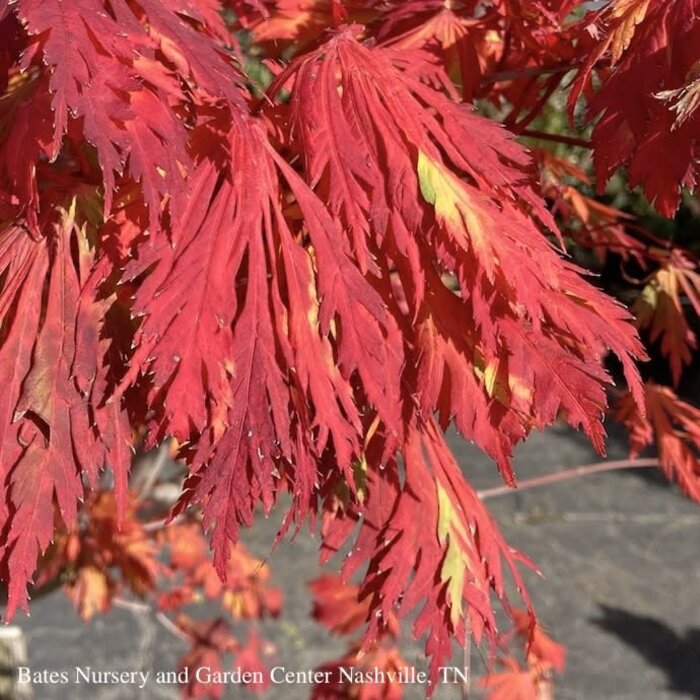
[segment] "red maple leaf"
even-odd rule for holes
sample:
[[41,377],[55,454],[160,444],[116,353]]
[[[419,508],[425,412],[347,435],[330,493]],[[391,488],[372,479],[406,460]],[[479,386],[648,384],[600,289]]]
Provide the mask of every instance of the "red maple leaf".
[[127,590],[142,597],[155,589],[157,577],[163,571],[156,557],[156,547],[149,538],[137,516],[135,505],[132,500],[119,520],[118,506],[113,491],[97,491],[86,503],[81,512],[82,516],[80,525],[76,524],[69,530],[60,528],[47,555],[42,561],[37,586],[59,578],[64,581],[64,590],[84,620],[90,620],[94,614],[107,612],[111,607],[114,597]]
[[265,563],[251,555],[242,543],[232,545],[224,582],[215,571],[209,556],[206,538],[200,524],[196,521],[168,526],[161,537],[168,549],[168,566],[174,579],[173,586],[160,598],[162,609],[178,608],[203,596],[208,600],[217,601],[233,619],[259,619],[269,616],[277,617],[282,607],[282,592],[269,584],[270,571]]
[[[199,671],[204,668],[213,679],[226,671],[225,662],[231,657],[235,660],[231,667],[243,674],[248,674],[255,680],[247,686],[254,691],[266,690],[270,683],[267,668],[261,658],[263,651],[263,644],[257,633],[251,627],[246,644],[241,643],[232,633],[228,624],[221,618],[199,621],[181,613],[176,620],[177,627],[190,639],[191,647],[178,664],[178,670],[188,669],[187,681],[183,688],[184,699],[209,698],[215,699],[223,697],[227,687],[227,683],[215,682],[207,683],[200,675]],[[261,676],[262,682],[257,681]]]
[[[376,646],[361,652],[360,645],[353,645],[343,656],[316,669],[327,677],[330,681],[315,684],[311,694],[311,700],[399,700],[403,698],[405,679],[411,679],[411,666],[402,658],[398,649],[393,646]],[[357,682],[348,681],[342,675],[339,669],[353,669]]]
[[350,553],[343,561],[342,575],[349,578],[364,562],[370,561],[360,591],[360,599],[370,598],[369,624],[364,639],[364,649],[376,643],[383,633],[385,622],[395,616],[403,617],[421,603],[422,608],[414,624],[414,635],[420,636],[427,632],[426,653],[431,657],[431,680],[436,683],[439,667],[450,654],[452,636],[463,641],[465,632],[464,616],[469,615],[472,630],[478,640],[485,633],[495,634],[495,621],[489,600],[491,589],[505,602],[503,559],[520,589],[524,590],[515,562],[525,558],[506,546],[495,525],[481,505],[476,495],[463,480],[438,428],[432,422],[421,430],[411,429],[403,448],[406,477],[405,484],[399,483],[394,463],[367,472],[367,496],[364,502],[350,506],[330,497],[322,534],[324,539],[322,561],[326,560],[342,547],[351,536],[357,523],[361,524]]
[[697,343],[696,337],[688,322],[687,315],[689,311],[684,308],[683,298],[687,299],[695,314],[700,315],[700,275],[697,271],[697,264],[679,250],[674,250],[661,267],[653,274],[635,302],[632,309],[636,316],[639,328],[648,330],[651,341],[661,340],[661,353],[669,359],[674,386],[678,386],[683,368],[691,362]]
[[487,700],[549,700],[550,696],[540,694],[538,686],[538,678],[531,668],[523,668],[513,659],[507,659],[502,662],[503,670],[499,672],[490,674],[479,683],[487,690]]
[[[250,557],[230,558],[241,526],[251,524],[259,504],[267,513],[283,489],[293,498],[282,532],[324,509],[324,556],[341,547],[361,519],[354,550],[343,566],[346,575],[368,564],[358,597],[368,605],[369,626],[362,645],[368,650],[392,620],[420,606],[413,632],[426,636],[433,674],[469,626],[477,637],[496,634],[492,591],[507,608],[503,562],[521,588],[516,560],[448,450],[443,434],[451,423],[495,458],[508,484],[516,484],[510,457],[515,443],[563,417],[604,451],[602,422],[610,377],[602,365],[609,350],[621,359],[631,390],[644,410],[635,360],[644,354],[625,310],[584,279],[558,248],[559,232],[537,188],[535,163],[508,132],[458,102],[437,54],[361,41],[391,18],[382,10],[375,26],[334,26],[355,16],[353,3],[313,3],[311,47],[283,69],[264,103],[256,106],[236,62],[236,46],[213,2],[18,2],[10,6],[18,45],[11,44],[6,94],[0,98],[0,201],[13,220],[0,220],[2,367],[7,388],[1,403],[4,573],[10,578],[9,613],[25,601],[24,588],[52,535],[54,502],[67,528],[74,523],[78,501],[106,463],[115,471],[117,517],[124,512],[131,427],[143,434],[145,447],[174,435],[190,470],[176,512],[201,504],[221,583],[187,551],[176,569],[184,584],[168,603],[184,602],[195,587],[215,592],[240,617],[276,609],[261,577],[254,579]],[[503,58],[540,71],[575,53],[563,30],[572,2],[544,1],[495,5],[488,19],[516,47]],[[202,631],[202,652],[214,656],[231,643],[217,627]],[[533,87],[516,80],[517,103],[532,108]],[[284,3],[248,3],[278,11]]]
[[534,150],[534,155],[542,170],[543,190],[544,196],[552,201],[552,212],[561,222],[562,229],[573,238],[576,244],[593,250],[600,261],[604,262],[610,252],[618,255],[625,261],[632,258],[643,268],[647,267],[648,246],[627,232],[626,227],[635,224],[635,217],[617,208],[587,196],[579,188],[590,184],[590,179],[586,173],[569,159],[557,156],[549,149],[539,148]]
[[[529,159],[504,133],[415,78],[416,63],[430,61],[427,55],[386,49],[367,51],[346,29],[315,53],[304,55],[278,78],[278,86],[291,86],[292,147],[304,158],[309,180],[322,194],[336,218],[348,229],[358,266],[374,275],[396,269],[410,310],[401,320],[404,337],[415,336],[418,399],[426,412],[440,408],[445,426],[453,417],[460,429],[495,457],[509,479],[509,448],[531,428],[552,422],[561,407],[573,425],[582,425],[599,449],[603,435],[596,418],[604,401],[600,383],[605,376],[580,363],[580,355],[569,351],[576,343],[600,357],[611,347],[622,357],[632,384],[637,385],[636,372],[628,357],[641,349],[622,322],[625,315],[577,275],[573,267],[562,261],[532,220],[530,211],[553,231],[556,227],[544,207],[522,183]],[[447,293],[432,271],[436,265],[454,276],[462,298]],[[387,167],[401,174],[401,184],[384,184]],[[449,382],[479,385],[469,392],[451,390]],[[611,318],[623,334],[607,332]],[[576,396],[568,390],[575,375]],[[428,236],[420,232],[428,216]],[[468,408],[460,397],[470,396]],[[442,366],[449,361],[449,376]]]
[[[50,223],[49,236],[35,241],[23,230],[16,231],[11,255],[2,262],[10,283],[5,286],[3,317],[9,327],[9,340],[1,347],[5,358],[2,364],[8,388],[1,404],[4,416],[0,464],[6,469],[11,465],[8,503],[10,524],[5,545],[11,572],[8,609],[10,615],[18,604],[26,607],[25,584],[35,569],[38,554],[46,548],[53,535],[53,500],[55,495],[63,522],[70,528],[76,519],[77,500],[83,497],[82,472],[94,486],[100,469],[108,461],[116,476],[118,499],[123,508],[125,501],[125,476],[129,467],[130,454],[127,445],[131,438],[116,403],[104,405],[92,389],[102,381],[100,360],[105,348],[97,333],[95,316],[104,312],[104,304],[91,300],[91,282],[87,276],[92,257],[85,245],[85,229],[76,222],[75,200],[68,211],[63,212],[61,221]],[[77,269],[71,251],[74,240],[82,250]],[[48,300],[43,314],[41,300],[45,288]],[[93,331],[87,333],[85,322]]]
[[313,596],[313,618],[336,634],[347,634],[361,626],[367,621],[370,609],[369,600],[359,601],[359,587],[344,581],[338,574],[326,574],[315,579],[308,584]]
[[[563,673],[565,665],[565,648],[550,638],[529,611],[512,610],[515,627],[509,634],[501,635],[500,646],[506,650],[506,655],[498,659],[498,664],[502,670],[495,673],[489,673],[478,683],[487,690],[486,697],[490,700],[553,700],[553,690],[552,671]],[[525,668],[520,664],[510,653],[514,634],[525,646]]]
[[[696,20],[700,5],[697,0],[635,0],[615,4],[603,11],[608,23],[608,32],[582,71],[579,87],[587,80],[594,64],[610,47],[615,68],[606,75],[600,90],[590,102],[589,113],[591,117],[602,115],[593,132],[594,153],[598,184],[601,190],[616,169],[624,164],[628,169],[630,186],[641,185],[649,199],[663,215],[671,217],[679,205],[681,187],[692,189],[697,185],[698,171],[695,155],[700,134],[700,117],[693,107],[694,84],[700,52],[700,27]],[[574,89],[571,100],[572,105],[579,91]],[[659,162],[658,153],[664,153],[663,163]]]
[[676,480],[684,494],[700,502],[700,460],[698,454],[700,447],[700,409],[680,399],[670,388],[647,382],[644,387],[646,399],[647,413],[646,417],[641,416],[637,407],[627,394],[618,403],[615,410],[615,418],[623,423],[629,431],[630,451],[632,457],[636,457],[645,449],[655,443],[657,447],[661,465],[669,480]]

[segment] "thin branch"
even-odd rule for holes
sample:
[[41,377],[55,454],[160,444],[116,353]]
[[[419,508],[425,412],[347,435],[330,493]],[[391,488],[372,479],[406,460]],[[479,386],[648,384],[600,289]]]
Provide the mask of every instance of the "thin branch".
[[568,136],[564,135],[528,129],[523,129],[518,132],[518,136],[523,136],[560,143],[572,146],[590,149],[592,148],[592,143],[588,140]]
[[536,66],[520,69],[502,71],[483,76],[481,80],[482,84],[505,82],[527,77],[565,73],[578,67],[576,63],[564,63],[546,67],[540,67]]
[[646,459],[623,460],[605,461],[581,466],[521,481],[515,489],[508,486],[502,486],[476,491],[481,501],[496,497],[565,481],[576,478],[593,474],[626,469],[647,468],[661,466],[657,458],[644,458]]
[[139,500],[144,500],[150,495],[162,471],[167,463],[169,447],[169,441],[165,440],[159,447],[157,452],[152,460],[147,473],[139,490],[138,497]]
[[560,81],[558,75],[552,75],[545,84],[545,88],[541,95],[525,116],[518,120],[515,120],[512,129],[516,133],[522,133],[526,128],[540,113],[559,85]]
[[116,607],[138,613],[145,614],[154,614],[159,623],[169,632],[183,641],[188,642],[190,641],[189,637],[171,620],[162,611],[156,611],[148,604],[128,600],[117,596],[112,600],[112,604]]
[[155,614],[156,618],[163,627],[176,637],[189,644],[191,640],[176,624],[161,611],[157,611]]
[[147,522],[142,525],[143,530],[148,533],[159,531],[173,525],[183,522],[186,518],[182,513],[169,520],[168,518],[155,520]]
[[130,600],[117,596],[112,599],[112,603],[115,607],[133,612],[144,613],[148,613],[152,611],[152,607],[148,604]]
[[[557,522],[572,523],[618,523],[638,525],[671,525],[680,527],[700,525],[700,514],[682,516],[672,513],[630,513],[613,511],[603,512],[566,512],[551,514],[551,518],[545,517],[538,520],[544,519]],[[514,514],[514,522],[530,523],[538,517],[526,514]]]

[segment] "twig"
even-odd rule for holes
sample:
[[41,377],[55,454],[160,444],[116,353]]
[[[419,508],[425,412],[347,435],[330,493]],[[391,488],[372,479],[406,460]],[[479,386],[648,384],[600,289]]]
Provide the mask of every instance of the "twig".
[[159,447],[157,453],[152,461],[149,469],[139,490],[138,499],[143,500],[150,495],[156,482],[167,462],[168,457],[169,441],[165,440]]
[[118,608],[128,610],[132,612],[147,613],[152,611],[152,607],[147,604],[129,600],[117,596],[112,599],[112,605]]
[[507,494],[516,493],[533,488],[552,484],[592,474],[627,469],[659,467],[660,463],[657,458],[644,458],[646,459],[623,460],[605,461],[577,467],[521,481],[516,488],[502,486],[476,491],[481,501]]
[[539,524],[544,523],[614,523],[638,525],[671,525],[676,527],[693,526],[700,525],[700,514],[682,516],[671,513],[628,513],[616,511],[608,512],[569,512],[565,511],[539,514],[535,513],[516,513],[511,517],[515,523]]
[[154,532],[179,523],[185,520],[185,516],[181,514],[169,520],[167,518],[150,521],[143,524],[142,528],[146,533]]
[[128,600],[117,596],[112,600],[112,604],[116,607],[144,614],[153,614],[160,624],[173,635],[186,642],[190,641],[189,637],[171,620],[161,611],[156,611],[148,604]]
[[560,73],[565,73],[578,67],[577,64],[565,63],[547,67],[541,67],[535,66],[523,69],[502,71],[483,76],[481,83],[489,83],[506,82],[526,77],[545,75]]
[[560,79],[556,74],[549,77],[545,85],[545,89],[525,116],[518,120],[515,119],[511,129],[516,133],[522,133],[526,128],[541,112],[545,105],[548,101],[559,85]]
[[518,132],[518,136],[523,136],[560,143],[572,146],[590,149],[592,147],[592,143],[588,140],[568,136],[564,135],[528,129],[523,129]]
[[190,643],[190,638],[169,618],[162,611],[158,611],[154,615],[161,625],[175,636],[187,643]]

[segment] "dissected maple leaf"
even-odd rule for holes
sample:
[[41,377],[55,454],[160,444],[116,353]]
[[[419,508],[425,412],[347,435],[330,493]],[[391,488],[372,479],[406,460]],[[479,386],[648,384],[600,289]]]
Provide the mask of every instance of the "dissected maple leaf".
[[[692,109],[694,91],[693,82],[699,59],[700,26],[696,20],[700,5],[698,0],[635,0],[615,5],[605,12],[611,13],[610,34],[602,39],[598,52],[593,55],[580,76],[578,86],[571,94],[572,106],[592,67],[611,43],[617,64],[604,80],[601,88],[591,100],[588,112],[590,118],[602,115],[593,131],[594,153],[598,185],[601,190],[618,167],[627,166],[631,186],[642,185],[646,195],[662,215],[672,216],[679,204],[681,187],[695,189],[698,176],[696,155],[700,124],[697,111]],[[671,108],[662,97],[682,100]],[[659,162],[658,153],[664,153],[663,162]],[[621,6],[626,12],[615,16]],[[689,98],[685,106],[681,105],[684,98]]]
[[369,600],[359,601],[359,589],[356,585],[344,582],[338,574],[326,574],[311,581],[308,585],[313,595],[313,616],[318,622],[337,634],[347,634],[361,626],[366,622],[369,614]]
[[393,28],[395,23],[400,27],[404,24],[406,18],[412,16],[418,9],[422,9],[427,3],[405,3],[400,12],[394,10],[389,13],[389,19],[382,28],[380,36],[389,35],[383,45],[412,49],[416,48],[429,49],[436,45],[442,54],[442,61],[454,83],[461,87],[462,96],[466,100],[473,99],[483,75],[482,63],[486,63],[484,54],[488,55],[483,46],[487,41],[487,35],[491,28],[484,20],[461,17],[442,3],[436,8],[427,9],[438,9],[432,16],[424,17],[422,13],[418,13],[416,25],[402,31]]
[[[222,225],[222,217],[231,204],[227,189],[220,191],[208,210],[207,206],[217,185],[218,175],[213,164],[204,162],[189,178],[188,206],[180,206],[176,237],[178,245],[174,250],[166,236],[151,236],[146,244],[139,248],[137,264],[127,267],[127,280],[133,267],[139,275],[144,268],[157,263],[156,271],[139,289],[134,312],[143,314],[141,298],[150,305],[156,300],[159,310],[157,315],[149,313],[136,336],[137,350],[131,362],[132,372],[142,371],[151,357],[154,393],[166,385],[165,410],[169,420],[169,432],[181,441],[187,440],[193,431],[202,431],[208,422],[207,399],[225,408],[231,404],[230,373],[233,337],[230,326],[235,307],[235,290],[231,282],[230,256],[235,254],[235,238]],[[132,377],[128,373],[122,381],[128,383]]]
[[614,27],[610,34],[610,45],[613,62],[617,62],[633,40],[636,27],[643,21],[649,8],[650,0],[615,0],[610,13],[610,20]]
[[[487,700],[553,700],[552,670],[563,673],[565,665],[565,648],[550,638],[529,612],[516,609],[512,611],[514,627],[510,633],[501,636],[499,644],[505,651],[505,655],[498,659],[498,663],[502,670],[496,673],[490,673],[478,683],[486,689]],[[525,668],[520,664],[510,653],[514,635],[525,645]]]
[[[166,72],[150,56],[154,47],[128,8],[116,3],[117,18],[80,2],[66,4],[56,0],[24,0],[16,7],[27,33],[39,43],[41,60],[51,68],[48,88],[52,95],[50,108],[54,127],[49,157],[56,159],[62,147],[69,119],[81,119],[84,138],[96,148],[104,178],[105,211],[109,211],[115,186],[115,174],[122,174],[127,166],[135,179],[140,180],[154,220],[160,215],[161,203],[167,196],[179,197],[184,191],[183,172],[189,165],[184,128],[165,97],[167,92],[177,95],[179,91],[176,75]],[[145,55],[140,61],[134,60],[137,48]],[[86,11],[91,19],[89,25],[85,20]]]
[[[398,388],[400,356],[386,338],[392,327],[378,294],[351,264],[343,245],[329,237],[336,228],[317,200],[295,173],[273,154],[253,123],[247,130],[237,125],[231,133],[232,145],[245,161],[257,165],[258,180],[249,184],[244,200],[238,190],[240,181],[224,180],[218,194],[239,203],[226,211],[235,246],[230,263],[231,278],[242,280],[229,295],[234,306],[228,312],[234,318],[229,409],[212,406],[211,428],[197,442],[187,499],[204,502],[207,528],[217,523],[214,539],[217,569],[224,573],[229,539],[235,539],[239,523],[250,523],[256,501],[261,500],[268,510],[273,503],[280,468],[289,463],[300,476],[290,482],[302,517],[306,515],[313,486],[316,461],[332,440],[339,470],[351,481],[353,455],[359,458],[361,422],[348,379],[356,370],[365,381],[369,395],[390,424],[399,424]],[[313,252],[300,246],[283,212],[276,183],[281,172],[305,215]],[[338,360],[334,359],[330,333],[337,339]],[[363,319],[362,337],[355,324]],[[165,358],[179,349],[172,345]],[[189,318],[176,320],[189,324]]]
[[291,47],[300,50],[313,43],[329,28],[336,27],[344,22],[369,22],[377,13],[373,6],[378,5],[377,0],[266,0],[267,14],[263,16],[247,14],[244,25],[251,30],[253,41],[269,46],[273,55],[283,52]]
[[[243,644],[233,635],[228,624],[222,618],[200,621],[182,613],[176,620],[176,624],[191,641],[191,648],[178,664],[178,670],[189,669],[183,692],[185,698],[210,698],[215,699],[223,697],[228,684],[219,682],[208,683],[199,677],[198,669],[207,669],[207,673],[214,678],[225,672],[224,662],[227,657],[233,656],[234,662],[232,668],[240,671],[242,675],[250,673],[254,680],[248,687],[252,690],[263,690],[268,687],[270,682],[266,667],[260,658],[263,651],[263,646],[257,633],[252,627],[249,633],[247,643]],[[258,682],[258,677],[262,677],[262,683]]]
[[632,224],[635,220],[633,216],[614,207],[582,194],[579,186],[590,184],[590,179],[584,171],[568,159],[556,156],[550,149],[539,148],[534,151],[534,155],[542,170],[542,185],[543,195],[552,202],[552,213],[561,220],[562,229],[573,238],[576,244],[593,250],[603,263],[609,253],[615,253],[625,260],[633,258],[642,268],[646,267],[648,254],[646,245],[625,231],[627,225]]
[[604,41],[604,45],[610,49],[613,63],[619,61],[622,55],[630,45],[634,37],[637,26],[644,20],[650,5],[650,0],[614,0],[609,9],[606,18],[610,25],[608,35]]
[[682,295],[687,299],[696,314],[700,316],[700,274],[696,271],[698,266],[679,251],[673,251],[666,263],[656,271],[637,298],[632,309],[641,330],[648,330],[652,342],[661,339],[661,353],[669,359],[674,386],[678,386],[683,368],[691,362],[697,343],[695,334],[690,328],[683,305]]
[[242,543],[232,544],[224,583],[217,574],[210,560],[206,538],[200,523],[190,522],[167,527],[162,538],[168,546],[169,569],[174,577],[173,586],[161,598],[161,608],[172,609],[205,597],[209,600],[216,600],[235,620],[246,619],[259,619],[269,616],[278,616],[282,606],[282,592],[270,584],[270,571],[265,563],[250,555]]
[[[240,79],[222,42],[233,42],[216,7],[183,3],[163,3],[158,0],[145,0],[136,6],[121,0],[111,3],[87,0],[65,4],[59,0],[23,0],[13,6],[30,40],[31,50],[26,50],[20,64],[22,69],[48,67],[48,90],[41,78],[31,105],[33,123],[53,123],[53,137],[42,146],[51,160],[57,160],[65,139],[90,142],[96,149],[104,181],[104,210],[109,213],[119,175],[128,171],[141,185],[155,227],[166,201],[186,195],[185,175],[191,166],[186,126],[177,110],[192,97],[177,75],[190,76],[213,97],[221,97],[241,107],[244,101],[238,85]],[[33,145],[21,164],[28,167],[37,154]],[[75,119],[80,121],[80,137],[74,140],[70,126]],[[7,144],[0,152],[0,170],[10,154]],[[16,162],[9,175],[20,176]],[[197,22],[197,30],[189,22]]]
[[323,528],[322,562],[327,560],[351,538],[358,522],[360,527],[351,550],[343,562],[342,575],[349,578],[364,562],[370,561],[360,591],[360,599],[370,598],[370,617],[362,648],[369,648],[382,636],[385,622],[395,616],[402,618],[418,605],[422,606],[414,624],[416,638],[427,632],[426,653],[431,657],[431,679],[436,682],[439,667],[450,654],[452,636],[463,642],[465,633],[464,616],[468,615],[475,635],[479,640],[484,632],[494,635],[495,621],[489,600],[491,588],[505,602],[504,575],[501,559],[505,560],[519,590],[524,588],[514,562],[524,558],[505,545],[495,525],[481,505],[475,493],[463,479],[438,427],[432,422],[421,431],[413,428],[402,450],[406,482],[400,483],[395,462],[367,472],[367,500],[353,506],[329,497]]
[[83,508],[81,522],[68,529],[60,528],[47,555],[41,562],[37,583],[42,586],[59,577],[64,583],[64,590],[84,620],[89,620],[97,613],[106,613],[110,608],[114,597],[127,590],[141,597],[154,590],[157,578],[162,571],[154,544],[147,535],[137,516],[134,502],[130,500],[126,511],[120,518],[115,493],[111,491],[98,491],[92,495]]
[[[371,561],[360,596],[373,596],[365,645],[375,641],[383,620],[398,607],[402,616],[420,602],[425,603],[414,628],[417,636],[429,630],[427,648],[433,674],[449,653],[452,636],[463,639],[465,606],[476,635],[495,632],[489,589],[504,597],[501,555],[512,564],[513,558],[463,482],[435,424],[422,417],[440,411],[442,429],[451,422],[495,458],[511,484],[510,449],[534,427],[545,427],[563,413],[572,425],[582,425],[600,451],[603,447],[602,415],[607,377],[599,363],[609,347],[619,355],[639,399],[639,383],[632,357],[642,352],[622,310],[584,281],[545,238],[543,229],[556,230],[553,220],[528,184],[531,173],[528,155],[503,132],[415,77],[433,61],[427,54],[383,48],[369,50],[357,42],[350,27],[340,31],[321,48],[294,61],[271,88],[271,95],[283,86],[290,90],[288,146],[301,156],[306,177],[348,235],[340,244],[348,247],[357,267],[382,297],[394,323],[384,342],[402,348],[401,381],[411,387],[412,400],[401,409],[409,419],[397,420],[395,409],[375,387],[394,380],[395,364],[377,365],[378,373],[362,373],[367,362],[353,361],[375,415],[363,447],[376,457],[360,457],[368,484],[344,518],[333,504],[323,536],[327,555],[338,549],[361,512],[363,527],[343,571],[347,576],[365,560]],[[405,489],[394,482],[396,448],[400,448],[407,472]],[[460,294],[445,287],[439,272],[452,273]],[[336,320],[336,336],[343,340],[349,328],[342,316]],[[318,247],[314,250],[319,273],[329,264]],[[404,290],[400,307],[393,297],[397,284]],[[322,315],[329,296],[319,286]],[[340,347],[341,372],[347,367]]]
[[591,33],[597,40],[591,48],[577,74],[568,97],[568,107],[572,116],[578,99],[583,92],[590,96],[592,79],[594,68],[609,51],[613,63],[617,63],[632,41],[638,26],[644,20],[650,5],[650,0],[614,0],[587,15],[584,20],[588,25]]
[[[99,404],[101,397],[92,397],[92,387],[101,380],[97,370],[105,350],[97,332],[106,306],[82,295],[90,284],[87,274],[93,257],[86,239],[86,224],[76,222],[76,200],[57,222],[50,222],[46,237],[35,241],[22,229],[4,238],[5,257],[0,264],[7,274],[0,306],[7,339],[1,349],[7,389],[3,401],[2,443],[0,461],[10,484],[8,501],[10,521],[2,543],[10,572],[8,615],[19,605],[26,607],[25,581],[31,578],[38,556],[48,546],[53,534],[53,500],[55,494],[62,521],[71,528],[77,512],[77,500],[83,497],[82,473],[94,487],[99,470],[109,461],[118,483],[118,497],[123,504],[125,479],[130,457],[128,446],[119,444],[131,435],[119,434],[122,418],[114,405]],[[79,252],[77,269],[71,250],[74,244]],[[45,292],[47,300],[44,310],[41,301]]]
[[687,84],[674,90],[668,90],[662,91],[656,94],[657,98],[671,105],[671,109],[677,114],[676,119],[672,128],[674,129],[682,126],[684,122],[691,118],[700,104],[700,59],[698,59],[689,71],[687,78]]
[[[359,268],[377,278],[395,269],[409,304],[410,314],[398,315],[404,337],[411,338],[417,399],[426,413],[440,409],[445,426],[453,417],[462,433],[494,456],[509,479],[509,450],[533,425],[541,427],[553,421],[561,408],[573,425],[582,425],[598,448],[602,449],[602,430],[598,421],[604,400],[601,385],[604,375],[581,359],[589,352],[600,359],[609,347],[621,357],[632,385],[638,383],[631,357],[642,350],[624,321],[625,314],[581,278],[574,267],[563,261],[535,224],[538,219],[552,231],[556,228],[548,212],[526,184],[530,159],[503,131],[416,79],[406,66],[431,59],[425,54],[387,49],[366,50],[345,29],[316,52],[302,56],[277,81],[290,87],[291,146],[304,158],[307,176],[348,232]],[[432,271],[436,265],[456,276],[462,298],[447,292]],[[576,396],[569,391],[574,374],[577,378]],[[609,321],[614,318],[620,332],[610,332]]]
[[[393,620],[421,606],[413,631],[426,636],[433,677],[450,652],[453,637],[496,635],[491,592],[508,608],[502,561],[522,588],[513,553],[459,470],[442,434],[452,422],[495,459],[509,484],[516,483],[509,458],[514,444],[563,416],[603,450],[606,373],[601,363],[610,349],[621,359],[632,391],[642,403],[634,360],[644,354],[623,309],[584,280],[551,241],[559,237],[552,217],[536,190],[534,163],[506,131],[457,103],[438,58],[426,52],[359,43],[360,26],[324,31],[376,3],[320,3],[324,26],[311,22],[321,47],[295,58],[270,89],[290,88],[290,101],[259,105],[252,114],[230,36],[213,2],[99,1],[18,0],[10,11],[23,22],[21,49],[11,54],[8,87],[0,102],[0,187],[11,224],[0,221],[2,368],[9,389],[0,403],[5,573],[10,575],[10,613],[24,601],[24,586],[52,535],[54,502],[67,528],[75,522],[76,503],[106,462],[115,470],[115,510],[124,517],[131,422],[143,432],[146,447],[174,435],[190,470],[177,511],[201,504],[203,525],[211,534],[218,581],[191,537],[172,561],[183,582],[168,604],[185,604],[196,586],[220,598],[235,616],[260,615],[278,608],[252,558],[232,548],[242,525],[250,525],[259,504],[268,512],[283,488],[293,497],[282,531],[324,508],[324,557],[343,546],[361,519],[345,576],[369,563],[359,593],[370,619],[362,648],[369,650]],[[499,3],[490,16],[516,48],[506,59],[544,70],[574,52],[561,30],[573,2]],[[221,652],[240,650],[225,627],[182,624],[197,643],[188,663],[220,664]],[[94,580],[85,610],[102,606],[105,590]],[[531,90],[518,80],[519,104],[530,104]]]
[[634,458],[647,448],[655,444],[657,448],[661,466],[669,480],[677,481],[682,491],[690,498],[700,502],[700,410],[679,398],[670,388],[647,382],[644,386],[647,410],[647,417],[641,416],[637,407],[628,395],[622,396],[615,408],[614,418],[623,423],[629,432],[630,455]]
[[[330,681],[315,684],[311,693],[311,700],[400,700],[404,697],[402,685],[411,677],[411,666],[404,660],[396,647],[376,646],[368,650],[361,650],[359,645],[353,645],[343,656],[316,669],[327,676]],[[348,681],[342,675],[340,669],[352,669],[356,682]]]

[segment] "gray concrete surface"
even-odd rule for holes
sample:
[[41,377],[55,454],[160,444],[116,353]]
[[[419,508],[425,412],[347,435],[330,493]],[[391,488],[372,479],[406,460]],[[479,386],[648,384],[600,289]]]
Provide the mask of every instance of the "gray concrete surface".
[[[535,560],[545,575],[543,579],[529,572],[526,577],[542,622],[568,649],[568,667],[563,677],[557,679],[556,697],[562,700],[673,700],[700,698],[700,508],[687,501],[657,473],[631,471],[598,475],[505,497],[489,502],[508,540]],[[31,617],[16,620],[26,632],[31,668],[64,670],[79,666],[109,669],[173,670],[185,647],[148,615],[118,609],[86,626],[80,623],[60,591],[35,603]],[[333,638],[309,618],[310,602],[304,583],[316,575],[316,541],[303,534],[274,551],[270,563],[277,582],[284,589],[286,600],[282,619],[261,625],[262,634],[275,643],[278,652],[269,662],[308,670],[342,652],[343,642]],[[561,426],[535,436],[518,449],[516,462],[521,479],[597,460],[584,438]],[[87,700],[174,699],[180,696],[175,688],[149,683],[142,692],[133,686],[34,685],[37,700]],[[489,461],[455,437],[453,444],[467,476],[480,488],[500,483]],[[258,556],[266,555],[276,526],[272,518],[245,535],[245,540]],[[307,686],[278,686],[262,696],[268,700],[303,699],[309,695]],[[626,453],[620,435],[611,436],[609,458],[623,457]],[[423,667],[419,644],[405,644],[405,657]],[[456,687],[444,687],[434,696],[442,700],[461,697]],[[248,698],[244,690],[230,687],[224,698]],[[406,687],[406,699],[423,697],[417,688]],[[473,662],[476,675],[484,671],[477,652]]]

